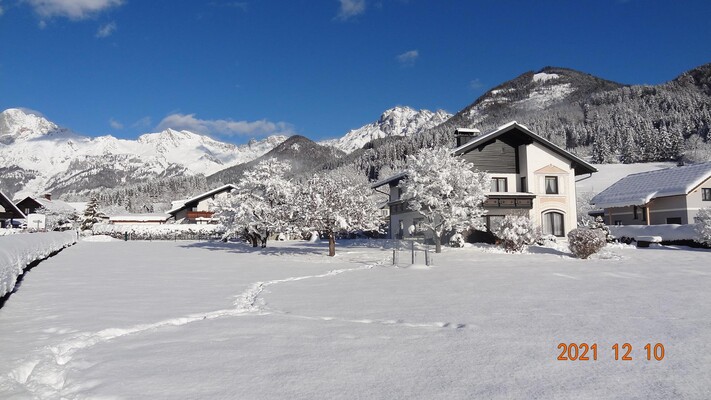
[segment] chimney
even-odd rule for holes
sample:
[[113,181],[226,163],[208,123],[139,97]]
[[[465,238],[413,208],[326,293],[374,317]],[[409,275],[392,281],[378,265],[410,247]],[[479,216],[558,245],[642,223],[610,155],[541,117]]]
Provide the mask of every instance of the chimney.
[[46,193],[45,192],[44,197],[46,200],[50,200],[51,202],[51,193]]
[[480,135],[480,130],[473,128],[456,128],[455,133],[456,147],[460,147]]

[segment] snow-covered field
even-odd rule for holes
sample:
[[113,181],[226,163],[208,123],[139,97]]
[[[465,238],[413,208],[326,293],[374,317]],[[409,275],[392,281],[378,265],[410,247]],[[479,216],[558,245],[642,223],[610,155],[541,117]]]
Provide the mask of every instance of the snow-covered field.
[[[0,398],[114,398],[367,399],[512,399],[711,399],[711,298],[711,252],[679,248],[634,249],[628,246],[611,247],[594,260],[577,260],[558,250],[537,247],[522,255],[502,254],[485,246],[451,249],[434,256],[435,268],[397,268],[389,265],[391,253],[377,243],[339,244],[337,258],[326,257],[326,244],[282,242],[264,250],[233,243],[88,241],[65,250],[28,273],[21,288],[0,311]],[[598,361],[558,361],[560,343],[597,343]],[[643,346],[663,343],[666,352],[662,361],[647,361]],[[631,361],[615,361],[612,345],[632,344]]]

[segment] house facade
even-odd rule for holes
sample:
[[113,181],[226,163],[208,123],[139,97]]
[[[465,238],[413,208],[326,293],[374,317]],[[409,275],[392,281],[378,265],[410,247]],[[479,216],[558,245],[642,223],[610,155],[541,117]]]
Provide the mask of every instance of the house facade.
[[[575,182],[578,175],[591,174],[597,171],[593,166],[534,133],[524,126],[513,121],[498,128],[492,132],[482,135],[477,130],[458,129],[455,133],[457,147],[451,152],[472,164],[474,169],[487,172],[491,178],[491,184],[484,205],[486,212],[484,222],[489,230],[507,215],[519,215],[528,217],[547,234],[563,237],[577,226],[576,195]],[[398,185],[406,177],[405,173],[400,173],[375,183],[371,186],[376,190],[387,185],[390,202],[390,237],[397,238],[408,236],[409,227],[417,224],[423,219],[419,213],[408,209],[407,202],[401,198],[402,192]]]
[[591,199],[590,203],[604,210],[603,217],[606,223],[610,225],[647,225],[670,224],[691,224],[701,208],[711,207],[711,162],[671,168],[628,175],[612,185]]
[[190,199],[173,202],[174,208],[167,212],[174,221],[178,223],[200,224],[217,223],[217,220],[213,218],[213,213],[210,209],[211,202],[217,195],[229,192],[237,187],[231,184],[227,184],[220,187],[194,197]]

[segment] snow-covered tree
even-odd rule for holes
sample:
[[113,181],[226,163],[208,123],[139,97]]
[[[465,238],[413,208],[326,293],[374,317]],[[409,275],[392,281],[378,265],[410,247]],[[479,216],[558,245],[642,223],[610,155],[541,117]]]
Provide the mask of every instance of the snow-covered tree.
[[44,207],[41,207],[35,211],[36,213],[45,215],[45,226],[46,230],[65,229],[70,229],[73,222],[77,220],[77,215],[75,211],[67,209],[48,209]]
[[326,175],[316,175],[302,184],[298,189],[295,204],[295,212],[302,224],[303,229],[319,231],[327,237],[329,242],[329,256],[335,256],[335,239],[337,233],[346,232],[369,231],[380,231],[383,221],[376,203],[370,195],[371,191],[364,179],[357,179],[350,174],[331,173]]
[[696,230],[700,238],[700,242],[705,243],[711,245],[711,208],[703,208],[699,210],[699,211],[695,219],[696,223]]
[[294,185],[284,175],[291,169],[289,164],[273,158],[261,162],[245,174],[233,192],[216,200],[213,207],[217,215],[225,225],[229,227],[231,232],[243,232],[252,242],[255,247],[261,242],[262,247],[266,247],[268,237],[274,233],[291,233],[295,228],[295,216],[293,208]]
[[460,232],[469,228],[483,229],[481,217],[485,212],[483,205],[485,193],[490,186],[490,178],[486,173],[473,170],[473,165],[459,157],[453,156],[447,148],[426,149],[407,157],[406,176],[399,185],[403,192],[401,197],[406,200],[409,208],[422,214],[424,218],[420,226],[433,235],[437,253],[441,253],[441,239],[443,234],[449,232]]
[[88,230],[92,229],[93,225],[100,222],[103,215],[99,210],[99,203],[97,197],[92,197],[89,202],[88,202],[84,212],[80,226],[80,230]]

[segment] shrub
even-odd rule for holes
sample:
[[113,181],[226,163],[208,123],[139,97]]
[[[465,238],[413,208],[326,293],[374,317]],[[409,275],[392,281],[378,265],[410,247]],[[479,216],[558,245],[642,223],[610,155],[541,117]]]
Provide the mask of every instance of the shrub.
[[711,245],[711,208],[702,208],[697,215],[696,219],[696,226],[695,228],[699,236],[699,241],[708,245]]
[[535,243],[540,238],[541,234],[540,229],[534,226],[532,222],[529,218],[521,216],[509,216],[504,217],[499,225],[495,226],[492,232],[499,240],[507,252],[513,253],[522,251],[525,245],[530,245]]
[[611,243],[614,242],[615,238],[611,233],[610,229],[609,228],[604,222],[603,218],[599,216],[597,216],[594,221],[591,225],[590,227],[593,229],[597,229],[601,231],[605,235],[605,239],[607,243]]
[[573,230],[568,233],[568,237],[569,247],[572,253],[577,257],[582,259],[586,259],[591,255],[596,253],[602,249],[606,244],[606,237],[604,231],[597,229],[578,228]]
[[465,241],[463,235],[460,233],[456,233],[449,239],[449,243],[450,247],[460,248],[465,246],[464,245]]

